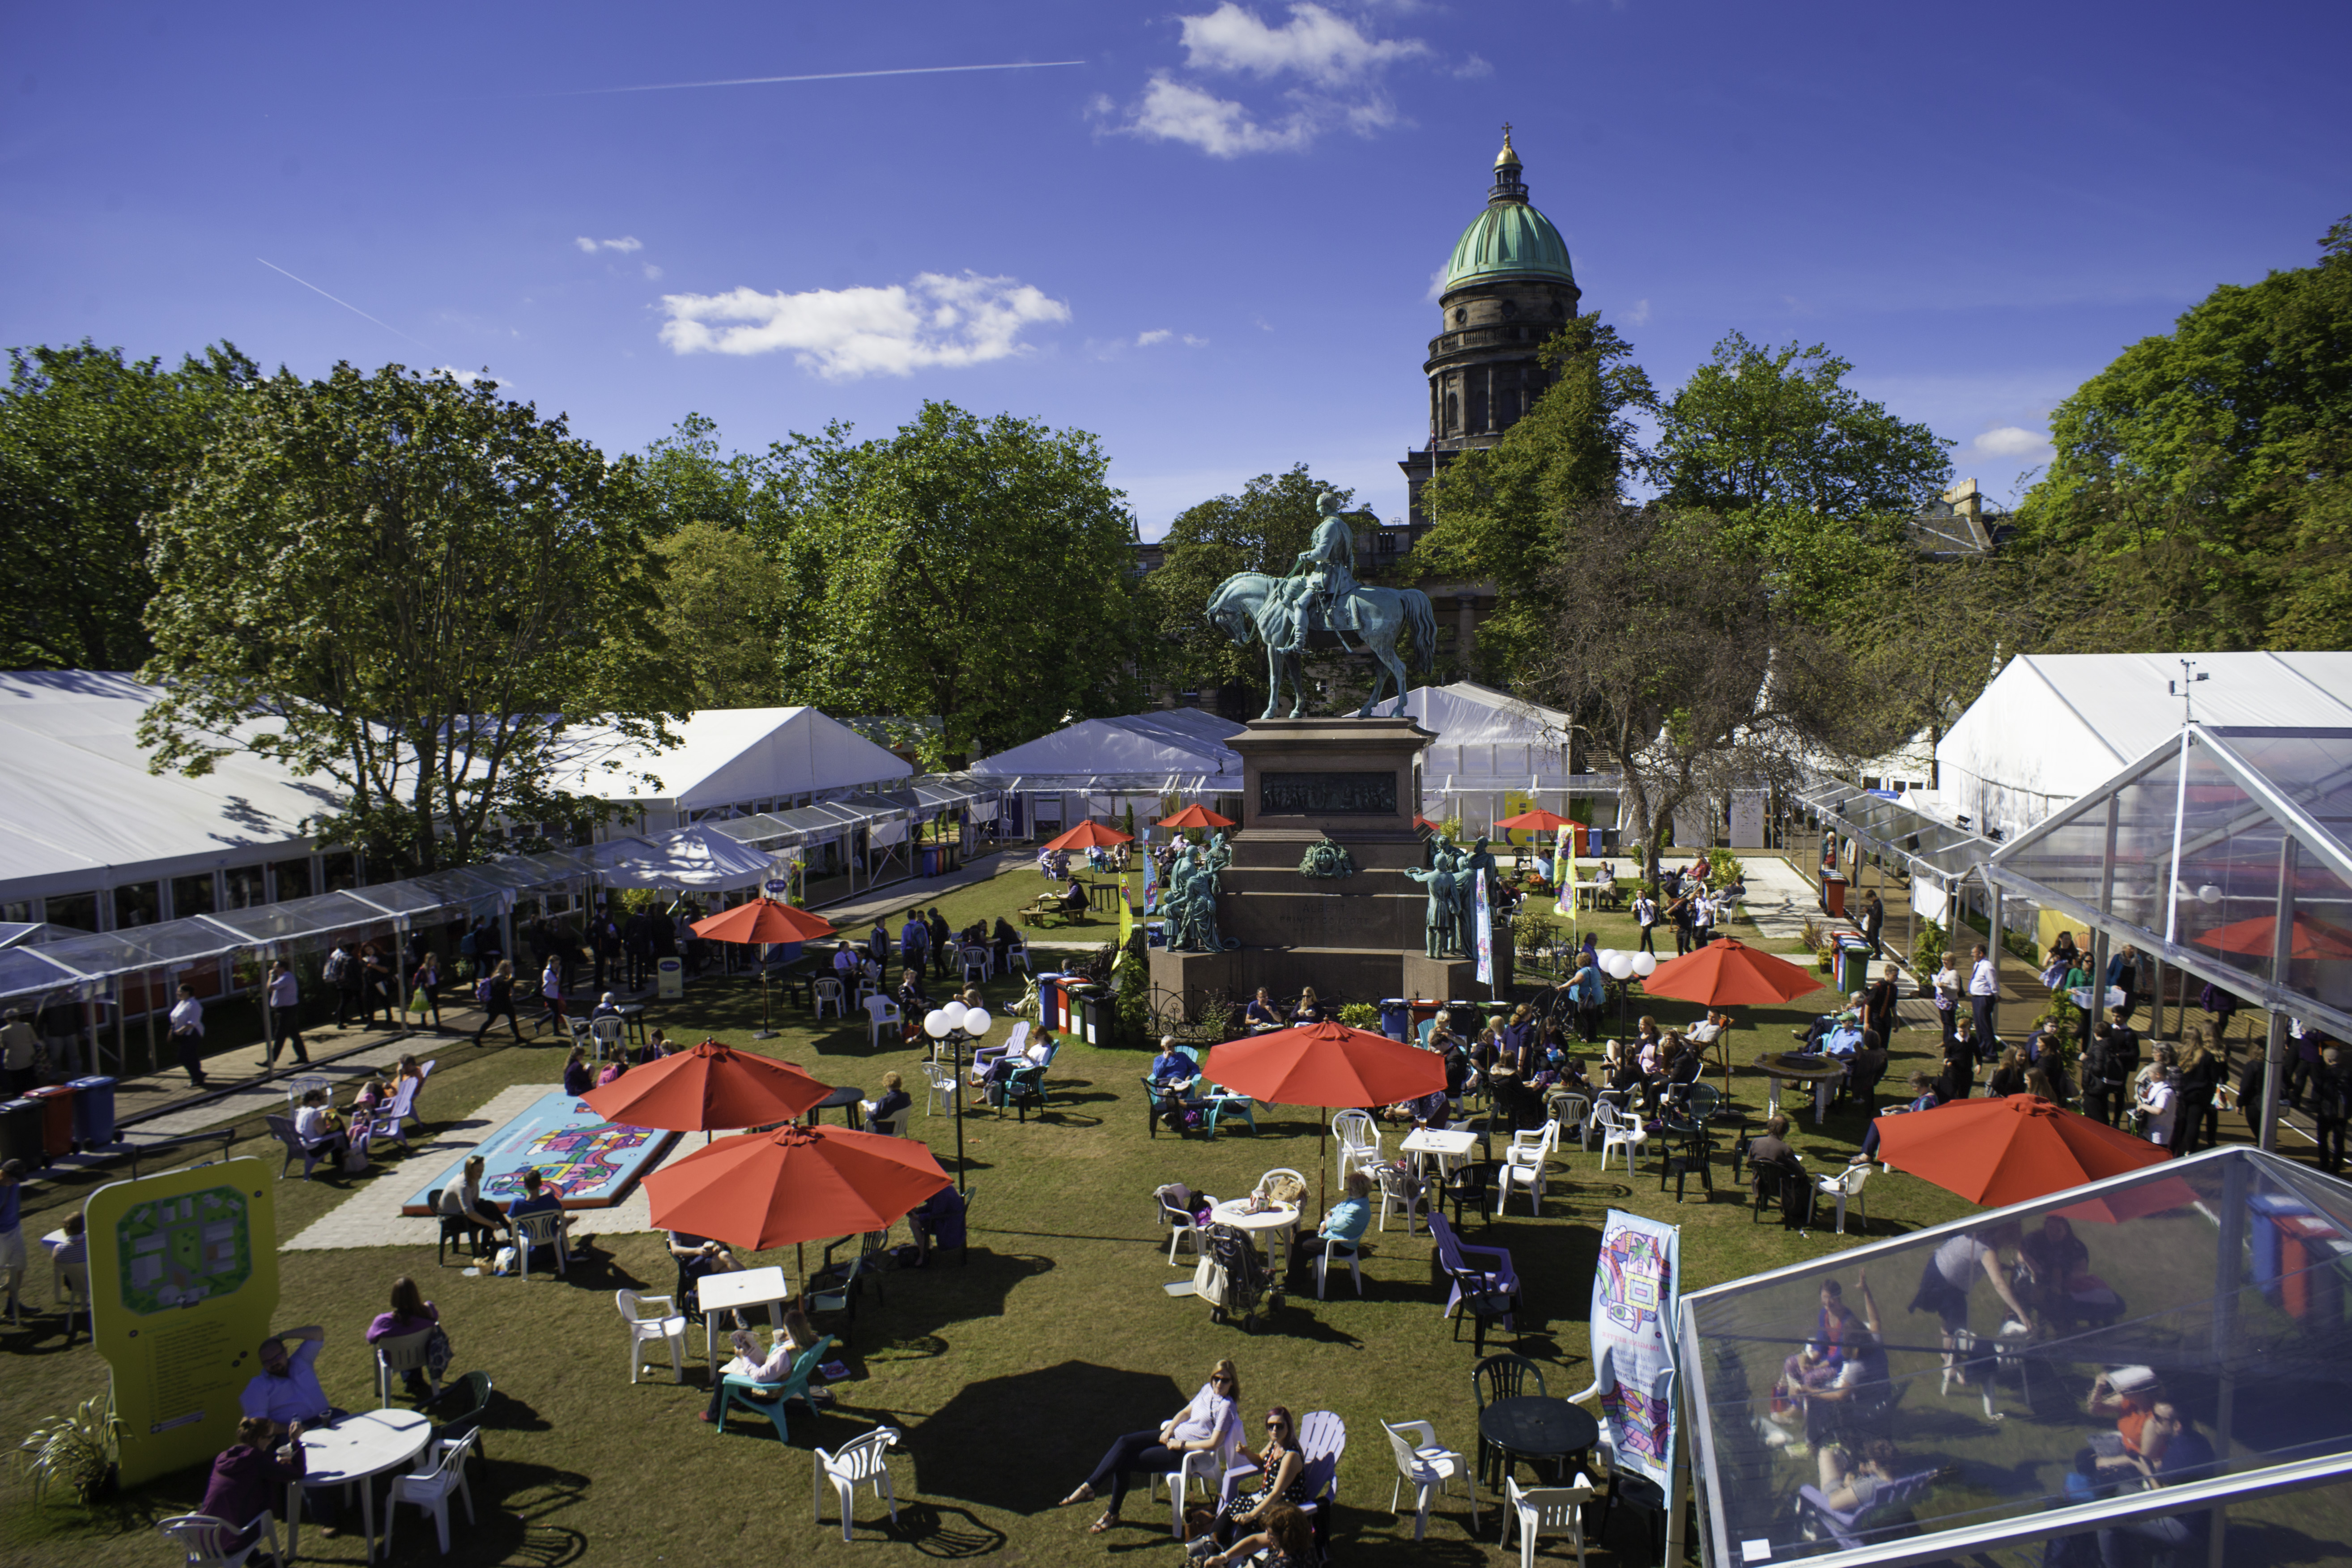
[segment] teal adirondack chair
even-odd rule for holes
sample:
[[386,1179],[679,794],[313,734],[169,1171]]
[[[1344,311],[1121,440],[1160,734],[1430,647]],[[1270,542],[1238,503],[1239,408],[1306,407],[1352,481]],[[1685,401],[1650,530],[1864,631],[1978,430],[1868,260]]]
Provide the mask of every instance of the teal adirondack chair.
[[737,1374],[726,1374],[723,1379],[724,1393],[717,1430],[724,1433],[728,1410],[738,1407],[772,1421],[781,1442],[789,1443],[786,1405],[793,1398],[807,1399],[811,1377],[835,1341],[827,1334],[795,1360],[785,1377],[777,1383],[762,1383]]
[[1003,1086],[1003,1102],[1016,1107],[1018,1120],[1025,1123],[1027,1110],[1033,1104],[1042,1112],[1048,1103],[1045,1075],[1063,1043],[1057,1039],[1049,1047],[1045,1061],[1018,1068],[1009,1075]]

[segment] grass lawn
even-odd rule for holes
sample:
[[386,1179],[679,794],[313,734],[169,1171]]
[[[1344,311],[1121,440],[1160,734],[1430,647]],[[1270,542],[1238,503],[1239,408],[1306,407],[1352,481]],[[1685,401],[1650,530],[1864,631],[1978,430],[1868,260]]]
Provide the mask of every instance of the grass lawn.
[[[324,1323],[331,1338],[319,1367],[331,1398],[366,1408],[373,1380],[361,1336],[399,1273],[413,1273],[443,1310],[461,1371],[487,1369],[502,1396],[484,1436],[491,1471],[474,1489],[480,1524],[457,1523],[454,1563],[725,1563],[770,1552],[845,1553],[835,1523],[812,1524],[810,1446],[832,1447],[881,1421],[906,1434],[892,1465],[901,1505],[896,1530],[870,1500],[858,1503],[856,1549],[866,1562],[983,1555],[1021,1563],[1089,1563],[1143,1548],[1173,1563],[1165,1505],[1131,1499],[1124,1527],[1100,1539],[1084,1533],[1095,1510],[1053,1510],[1113,1436],[1172,1414],[1222,1354],[1238,1361],[1253,1431],[1266,1403],[1339,1412],[1349,1429],[1335,1538],[1349,1562],[1498,1562],[1490,1498],[1474,1544],[1459,1497],[1438,1503],[1424,1544],[1384,1506],[1394,1469],[1379,1420],[1431,1419],[1449,1447],[1474,1447],[1473,1351],[1440,1321],[1425,1237],[1372,1234],[1361,1300],[1341,1275],[1328,1303],[1296,1295],[1253,1335],[1209,1321],[1206,1305],[1160,1289],[1190,1270],[1168,1267],[1150,1191],[1173,1179],[1226,1196],[1245,1192],[1269,1166],[1316,1167],[1317,1113],[1260,1107],[1257,1127],[1205,1142],[1147,1133],[1139,1051],[1070,1045],[1055,1059],[1048,1110],[1024,1122],[982,1110],[967,1113],[965,1144],[976,1222],[968,1264],[888,1274],[858,1311],[833,1412],[794,1417],[790,1453],[765,1425],[720,1436],[701,1422],[702,1372],[629,1384],[614,1289],[669,1290],[674,1273],[657,1235],[607,1237],[567,1278],[467,1279],[409,1247],[285,1254],[281,1324]],[[1676,1205],[1648,1170],[1632,1178],[1570,1146],[1555,1163],[1540,1219],[1520,1208],[1467,1238],[1511,1248],[1526,1288],[1519,1351],[1543,1363],[1550,1393],[1573,1394],[1589,1382],[1586,1317],[1599,1220],[1611,1205],[1675,1221],[1690,1289],[1832,1253],[1861,1239],[1752,1224],[1743,1194],[1718,1166],[1716,1194]],[[742,981],[700,984],[654,1015],[674,1036],[761,1049],[872,1093],[893,1067],[917,1086],[911,1131],[952,1165],[952,1121],[923,1115],[916,1051],[868,1048],[866,1021],[818,1026],[791,1009],[780,1038],[753,1047],[761,994]],[[13,1564],[157,1563],[165,1552],[147,1523],[195,1504],[204,1478],[192,1470],[99,1508],[34,1503],[16,1478],[0,1494],[0,1547]],[[0,1386],[0,1431],[16,1434],[103,1389],[105,1372],[85,1341],[68,1351],[52,1318],[0,1334],[11,1373]],[[454,1121],[511,1084],[554,1081],[562,1058],[556,1047],[478,1047],[442,1041],[427,1115]],[[279,1184],[279,1226],[290,1237],[359,1186],[380,1191],[387,1213],[443,1155],[421,1148],[370,1177]],[[1938,1222],[1969,1209],[1945,1192],[1897,1174],[1870,1188],[1874,1237]],[[951,921],[1027,902],[1039,879],[1015,872],[938,899]],[[1743,1018],[1734,1059],[1780,1043],[1827,993]],[[1851,1110],[1793,1137],[1810,1163],[1843,1163],[1863,1130]],[[1643,1561],[1639,1522],[1621,1513],[1596,1562]],[[87,1194],[46,1187],[27,1196],[28,1236]],[[304,1531],[305,1558],[362,1562],[359,1541]],[[1933,1036],[1898,1032],[1894,1075],[1935,1055]],[[402,1522],[404,1559],[436,1555],[414,1509]],[[1632,944],[1630,919],[1601,917],[1602,943]],[[1661,1002],[1634,1007],[1679,1024],[1699,1009]],[[1762,1079],[1744,1073],[1735,1085],[1745,1106],[1760,1108]],[[1018,981],[989,987],[1000,1013],[1018,995]]]

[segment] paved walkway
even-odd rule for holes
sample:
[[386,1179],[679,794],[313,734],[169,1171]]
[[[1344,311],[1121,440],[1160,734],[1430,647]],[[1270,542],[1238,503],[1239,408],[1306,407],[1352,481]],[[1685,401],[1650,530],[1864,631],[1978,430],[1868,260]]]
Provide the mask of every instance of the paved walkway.
[[[353,1194],[281,1247],[281,1251],[341,1249],[395,1246],[436,1247],[439,1233],[436,1218],[404,1215],[398,1211],[408,1198],[457,1173],[466,1152],[550,1091],[544,1083],[512,1085],[460,1120],[435,1123],[431,1139],[417,1138],[411,1153],[398,1158],[398,1165]],[[639,1182],[622,1203],[610,1208],[571,1211],[571,1231],[574,1236],[641,1232],[652,1229],[647,1194]],[[680,1150],[700,1146],[694,1134],[681,1134]]]

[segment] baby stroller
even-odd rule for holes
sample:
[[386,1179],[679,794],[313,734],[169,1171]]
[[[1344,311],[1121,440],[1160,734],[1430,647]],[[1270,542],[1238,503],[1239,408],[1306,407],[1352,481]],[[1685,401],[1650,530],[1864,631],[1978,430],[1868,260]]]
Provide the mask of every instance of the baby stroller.
[[1268,1288],[1265,1271],[1254,1243],[1246,1234],[1228,1225],[1213,1225],[1208,1231],[1210,1258],[1222,1288],[1212,1301],[1212,1322],[1223,1323],[1238,1318],[1245,1331],[1254,1333],[1258,1307]]

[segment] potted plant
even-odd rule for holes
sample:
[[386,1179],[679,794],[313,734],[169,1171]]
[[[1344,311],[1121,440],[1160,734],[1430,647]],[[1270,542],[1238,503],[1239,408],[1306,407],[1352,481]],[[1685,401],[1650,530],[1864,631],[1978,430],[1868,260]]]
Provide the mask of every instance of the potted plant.
[[53,1483],[70,1487],[78,1500],[87,1504],[109,1494],[118,1481],[121,1423],[113,1414],[110,1394],[88,1399],[76,1410],[37,1425],[18,1447],[17,1468],[30,1480],[36,1501],[41,1501]]

